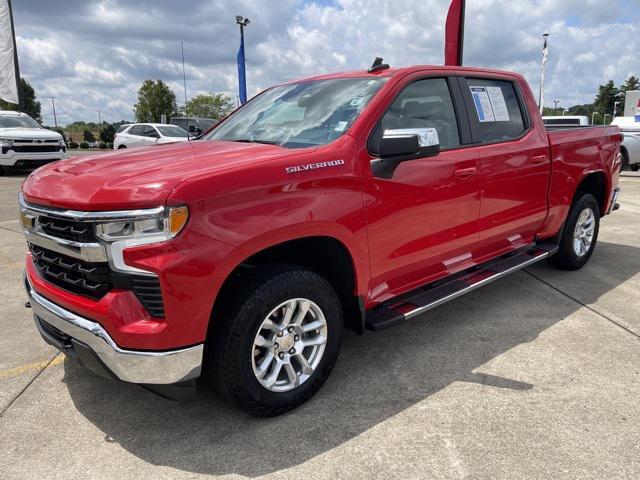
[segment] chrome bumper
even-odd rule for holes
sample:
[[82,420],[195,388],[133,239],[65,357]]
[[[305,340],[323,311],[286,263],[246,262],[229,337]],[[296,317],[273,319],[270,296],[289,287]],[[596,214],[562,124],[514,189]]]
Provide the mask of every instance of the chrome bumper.
[[106,331],[97,323],[77,315],[53,303],[37,293],[26,278],[25,284],[37,327],[40,333],[49,344],[56,340],[41,326],[42,321],[73,339],[82,343],[94,353],[115,377],[126,382],[145,384],[173,384],[200,377],[203,354],[203,344],[177,350],[159,352],[126,350],[119,348]]

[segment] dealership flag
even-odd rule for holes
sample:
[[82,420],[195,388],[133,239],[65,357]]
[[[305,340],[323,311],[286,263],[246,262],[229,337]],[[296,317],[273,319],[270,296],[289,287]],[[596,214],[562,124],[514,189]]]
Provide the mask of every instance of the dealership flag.
[[544,39],[543,52],[541,68],[540,87],[539,99],[539,103],[540,113],[543,114],[544,104],[544,83],[545,79],[544,75],[545,71],[545,67],[548,59],[548,44],[547,37],[545,34]]
[[18,86],[19,78],[15,38],[10,0],[0,0],[0,98],[10,103],[19,104]]
[[238,79],[239,83],[239,96],[240,104],[244,104],[247,100],[246,82],[245,65],[245,59],[244,36],[243,30],[241,27],[241,41],[237,56]]
[[464,28],[465,16],[465,0],[452,0],[446,20],[445,33],[445,65],[450,66],[461,66],[463,59]]

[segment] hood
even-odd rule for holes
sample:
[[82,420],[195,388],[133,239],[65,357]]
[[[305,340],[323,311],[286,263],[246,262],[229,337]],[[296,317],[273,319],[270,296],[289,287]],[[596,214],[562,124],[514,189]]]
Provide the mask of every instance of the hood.
[[165,203],[167,197],[180,182],[197,175],[209,174],[251,163],[298,154],[294,151],[279,146],[218,141],[197,141],[142,148],[117,150],[112,153],[91,155],[66,159],[38,169],[25,180],[22,190],[29,203],[69,209],[97,211],[104,210],[118,210],[156,207]]
[[33,140],[37,139],[48,140],[59,140],[63,138],[59,133],[49,130],[41,128],[0,128],[0,137],[21,140]]

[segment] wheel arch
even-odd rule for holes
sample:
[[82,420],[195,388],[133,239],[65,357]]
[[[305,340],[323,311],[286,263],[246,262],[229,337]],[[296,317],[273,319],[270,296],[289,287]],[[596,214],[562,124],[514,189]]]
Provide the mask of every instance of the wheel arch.
[[357,258],[342,240],[334,236],[324,235],[309,235],[295,238],[278,243],[268,244],[254,249],[232,268],[219,288],[213,304],[208,329],[208,335],[216,326],[216,321],[232,298],[235,289],[252,271],[263,266],[277,264],[288,264],[310,269],[325,277],[332,285],[340,297],[345,319],[345,326],[359,333],[363,331],[364,318],[362,297],[358,293],[358,281],[362,280]]
[[575,202],[581,193],[590,193],[595,197],[599,204],[601,217],[606,214],[607,205],[610,192],[609,191],[608,183],[606,174],[602,171],[593,171],[588,173],[581,179],[576,188],[573,198],[572,204]]

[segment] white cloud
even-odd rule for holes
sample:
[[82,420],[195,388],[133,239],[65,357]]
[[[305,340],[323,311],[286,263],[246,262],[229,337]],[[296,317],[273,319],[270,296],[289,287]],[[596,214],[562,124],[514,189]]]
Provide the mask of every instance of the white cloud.
[[[107,120],[131,119],[138,86],[146,78],[163,78],[174,88],[179,99],[183,98],[180,41],[184,39],[189,94],[221,90],[235,97],[237,86],[235,58],[238,46],[238,32],[234,14],[247,14],[252,21],[247,30],[247,73],[250,95],[279,82],[308,75],[368,67],[376,55],[395,66],[442,63],[444,21],[449,1],[443,0],[335,0],[332,5],[295,0],[269,1],[256,0],[191,2],[187,8],[177,8],[174,0],[140,0],[134,4],[120,0],[69,0],[54,7],[41,0],[14,1],[22,74],[32,82],[39,97],[56,96],[63,122],[93,118],[99,109]],[[526,77],[537,91],[542,33],[551,33],[546,99],[560,99],[563,106],[593,101],[598,85],[612,79],[619,83],[631,74],[640,75],[640,26],[640,8],[630,8],[632,3],[640,6],[638,0],[474,0],[467,3],[465,63],[518,71]],[[44,105],[45,121],[49,111]]]

